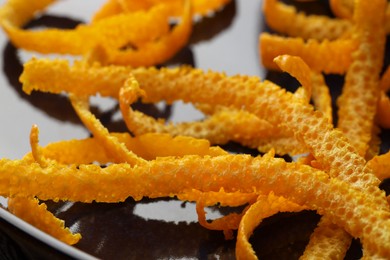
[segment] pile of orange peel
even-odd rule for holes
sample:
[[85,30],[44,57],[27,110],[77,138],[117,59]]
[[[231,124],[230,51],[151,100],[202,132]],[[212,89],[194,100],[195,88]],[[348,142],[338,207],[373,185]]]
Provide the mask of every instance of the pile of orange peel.
[[[20,80],[27,95],[34,91],[67,93],[76,113],[93,137],[80,140],[59,141],[43,147],[39,145],[37,125],[32,127],[30,137],[31,151],[20,160],[0,159],[0,195],[9,198],[8,210],[69,245],[77,243],[82,235],[73,233],[45,207],[44,200],[90,202],[119,202],[131,197],[135,199],[169,197],[195,202],[200,224],[208,229],[223,231],[227,239],[236,236],[236,258],[241,259],[257,259],[248,239],[262,220],[279,212],[315,211],[322,216],[301,258],[343,259],[353,238],[360,239],[364,258],[390,258],[390,216],[389,199],[379,187],[381,181],[390,177],[389,163],[390,153],[379,154],[381,128],[390,128],[390,102],[386,93],[390,87],[390,69],[383,68],[386,36],[390,29],[390,6],[386,0],[330,0],[330,6],[336,18],[306,14],[278,0],[263,0],[263,10],[266,21],[275,34],[261,33],[259,40],[260,59],[267,69],[285,71],[297,79],[302,86],[292,93],[269,81],[246,75],[228,76],[222,72],[205,71],[187,66],[171,67],[153,67],[167,61],[186,45],[191,34],[194,16],[219,10],[230,1],[175,0],[161,1],[108,0],[88,23],[70,30],[48,29],[30,31],[22,27],[55,2],[51,0],[32,1],[10,0],[0,8],[0,21],[11,42],[19,48],[38,52],[81,55],[82,59],[70,64],[67,60],[32,59],[25,63]],[[151,117],[130,107],[137,100],[147,103],[184,101],[192,103],[205,114],[205,120],[175,124]],[[108,131],[89,109],[89,98],[95,95],[117,99],[129,133],[112,133]],[[327,73],[345,75],[345,81],[338,102],[338,121],[334,126],[331,96],[324,77]],[[211,221],[206,220],[204,207],[213,206],[245,206],[241,213],[232,213]],[[260,150],[264,155],[231,154],[217,146],[231,141]],[[301,155],[295,162],[288,162],[274,155]]]

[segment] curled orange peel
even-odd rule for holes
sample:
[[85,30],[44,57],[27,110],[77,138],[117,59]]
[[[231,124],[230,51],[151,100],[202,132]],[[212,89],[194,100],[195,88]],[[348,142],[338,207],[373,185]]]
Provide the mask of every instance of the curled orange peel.
[[[20,29],[7,22],[3,22],[3,27],[13,43],[20,48],[36,51],[42,53],[49,53],[72,54],[81,55],[86,53],[97,45],[101,45],[107,48],[121,48],[130,43],[137,47],[140,47],[147,42],[153,41],[169,32],[169,26],[168,22],[169,16],[169,8],[165,5],[159,5],[147,12],[139,12],[126,15],[120,15],[114,16],[90,25],[82,24],[73,29],[46,29],[38,31],[26,30]],[[129,22],[134,20],[139,21],[136,23]]]
[[[65,224],[64,221],[57,218],[52,213],[48,211],[46,205],[43,203],[39,203],[38,199],[31,197],[10,197],[8,200],[8,210],[15,215],[41,230],[58,239],[68,244],[72,245],[77,243],[81,239],[81,235],[79,233],[75,234],[72,233],[69,228],[65,228]],[[43,155],[42,149],[39,145],[39,130],[37,125],[33,125],[30,132],[30,145],[31,145],[33,161],[37,162],[42,168],[48,167],[50,162]]]
[[[149,133],[135,137],[130,136],[128,133],[110,133],[110,135],[115,136],[120,142],[125,144],[128,150],[132,151],[139,156],[146,160],[152,160],[157,157],[170,156],[180,156],[192,154],[216,156],[228,153],[221,148],[216,146],[210,146],[210,143],[206,140],[191,138],[193,137],[181,136],[173,137],[168,134]],[[115,156],[111,156],[97,138],[92,137],[84,139],[76,139],[54,142],[40,148],[42,155],[48,160],[53,160],[61,164],[87,164],[97,162],[101,164],[111,163],[116,161]],[[33,162],[34,160],[32,153],[28,153],[22,159]]]
[[259,37],[259,49],[261,62],[267,69],[277,70],[278,68],[273,61],[274,58],[280,55],[288,54],[294,56],[298,56],[302,58],[312,70],[319,72],[339,74],[344,74],[352,60],[351,54],[356,48],[356,43],[349,39],[339,39],[332,41],[326,39],[320,42],[314,39],[310,39],[306,42],[301,38],[288,38],[280,36],[272,35],[268,33],[262,33]]
[[81,238],[81,234],[77,233],[73,234],[69,228],[65,228],[64,221],[57,218],[50,212],[47,210],[47,206],[43,203],[39,204],[39,200],[34,198],[16,197],[8,199],[8,210],[20,218],[33,225],[44,232],[50,235],[67,244],[72,245],[77,243]]
[[237,229],[241,220],[243,213],[246,210],[244,209],[242,213],[231,213],[220,218],[211,221],[206,220],[206,216],[205,207],[218,205],[219,206],[225,206],[234,207],[241,206],[247,204],[251,204],[255,202],[258,195],[255,193],[243,193],[238,191],[236,192],[228,193],[222,188],[217,192],[202,192],[194,189],[183,194],[177,196],[180,200],[191,201],[196,201],[196,210],[198,217],[199,224],[208,229],[213,230],[222,230],[224,233],[226,239],[233,239],[233,233],[232,231]]
[[297,90],[296,94],[308,103],[311,98],[312,88],[311,71],[307,64],[298,56],[285,55],[281,55],[274,58],[274,61],[282,71],[286,72],[295,78],[299,81],[302,87]]
[[254,230],[262,221],[262,220],[275,214],[279,212],[294,212],[301,211],[305,209],[305,207],[289,201],[286,198],[275,196],[272,192],[268,195],[260,195],[255,203],[251,205],[248,209],[244,214],[240,223],[237,235],[236,250],[236,255],[237,259],[257,259],[256,255],[250,243],[249,244],[249,239],[252,234]]
[[378,101],[376,113],[376,117],[375,118],[377,123],[382,127],[388,129],[390,128],[390,101],[388,96],[382,91],[380,94]]
[[386,129],[390,128],[390,101],[388,96],[387,93],[390,88],[390,67],[389,68],[388,66],[382,75],[379,83],[379,87],[381,91],[380,94],[378,101],[376,113],[376,121],[382,128],[386,128]]
[[312,97],[313,103],[317,110],[321,111],[324,115],[328,119],[330,123],[334,123],[333,122],[332,97],[331,96],[329,88],[326,83],[324,77],[321,73],[312,71],[311,75],[312,85]]
[[49,164],[48,163],[42,153],[42,149],[39,145],[39,130],[38,126],[34,124],[31,129],[30,134],[30,143],[32,154],[33,159],[43,167],[45,167]]
[[383,73],[380,80],[380,89],[385,92],[388,92],[386,91],[390,90],[390,67],[389,65]]
[[47,7],[56,2],[56,0],[42,0],[34,1],[28,4],[27,5],[25,0],[10,0],[0,7],[0,21],[1,25],[7,24],[14,27],[21,27],[25,25],[37,15],[41,12],[45,10]]
[[370,161],[367,162],[367,167],[371,168],[377,177],[381,180],[383,180],[387,178],[390,178],[390,171],[387,165],[390,158],[390,152],[387,152],[387,153],[373,157]]
[[367,161],[371,160],[371,159],[380,153],[381,145],[382,142],[380,137],[381,129],[378,125],[374,124],[372,129],[371,138],[369,142],[368,143],[368,148],[364,156],[366,160]]
[[302,12],[298,12],[296,8],[292,6],[284,4],[282,1],[274,0],[265,0],[263,3],[263,11],[266,19],[267,25],[277,32],[283,34],[293,37],[300,37],[303,39],[315,39],[321,41],[325,39],[332,40],[340,38],[347,37],[352,28],[352,24],[350,21],[346,20],[331,18],[327,16],[315,15],[307,15]]
[[353,13],[353,7],[354,3],[353,1],[345,0],[331,0],[329,1],[330,7],[334,15],[338,17],[348,19],[352,19]]
[[[119,66],[102,66],[95,63],[89,66],[81,62],[77,62],[70,67],[68,60],[54,59],[56,60],[44,59],[39,59],[33,58],[24,64],[24,69],[19,79],[23,84],[23,91],[28,94],[34,91],[38,90],[42,92],[49,92],[58,94],[62,91],[74,94],[78,96],[86,96],[93,95],[97,93],[104,97],[113,97],[118,98],[119,90],[128,78],[133,69],[131,67]],[[68,80],[59,80],[65,78]],[[73,84],[78,81],[77,85]],[[80,86],[89,86],[83,87]]]
[[222,230],[224,234],[225,238],[225,239],[230,240],[234,238],[233,231],[237,229],[242,218],[242,214],[235,213],[231,213],[222,217],[213,220],[209,222],[206,218],[205,206],[203,202],[202,197],[200,197],[197,202],[196,205],[196,210],[198,217],[198,221],[200,225],[208,229],[213,230]]
[[328,117],[330,122],[332,122],[332,102],[330,94],[329,89],[326,85],[322,74],[311,70],[308,66],[301,58],[297,56],[285,55],[281,55],[274,58],[274,61],[282,71],[286,72],[297,79],[301,83],[302,87],[297,89],[295,94],[302,97],[302,99],[309,103],[312,98],[315,107],[320,111],[321,111]]
[[130,65],[135,67],[140,66],[149,66],[163,63],[174,56],[174,55],[187,44],[190,35],[192,31],[192,21],[190,0],[186,0],[184,4],[182,15],[180,23],[173,28],[170,32],[162,36],[158,40],[147,42],[135,50],[131,48],[122,50],[117,48],[106,48],[101,44],[96,45],[89,57],[93,61],[97,61],[104,65],[114,64],[121,65]]
[[[190,1],[181,2],[180,11],[181,22],[170,31],[169,19],[172,15],[173,8],[177,14],[178,8],[165,4],[157,4],[145,11],[141,10],[136,12],[122,13],[102,19],[91,24],[80,24],[74,29],[45,29],[37,31],[20,29],[19,25],[32,19],[36,13],[45,9],[53,1],[41,1],[29,8],[24,8],[22,3],[27,4],[22,1],[13,1],[4,5],[0,11],[0,20],[3,28],[14,45],[18,47],[42,53],[53,53],[79,55],[88,55],[96,61],[106,64],[110,63],[137,66],[145,66],[163,63],[180,50],[187,42],[192,30],[191,8]],[[18,16],[20,11],[20,18],[12,18],[12,14]]]
[[[353,17],[354,7],[355,4],[353,0],[331,0],[329,1],[330,7],[334,15],[341,18],[352,20]],[[388,3],[385,10],[386,14],[386,21],[385,25],[386,31],[388,34],[390,31],[390,4]]]
[[329,221],[329,219],[322,217],[318,225],[313,232],[310,239],[308,244],[305,249],[304,254],[300,257],[303,259],[311,259],[315,258],[320,259],[343,259],[352,242],[351,236],[337,225]]

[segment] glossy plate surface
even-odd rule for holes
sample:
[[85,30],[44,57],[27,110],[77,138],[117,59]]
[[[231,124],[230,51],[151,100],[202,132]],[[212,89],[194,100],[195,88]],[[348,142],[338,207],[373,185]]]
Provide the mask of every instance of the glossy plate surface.
[[[23,248],[25,254],[31,255],[84,258],[88,256],[109,259],[234,259],[235,240],[225,241],[222,232],[210,231],[203,228],[197,223],[194,204],[169,199],[151,200],[146,199],[136,203],[131,198],[125,202],[113,204],[95,203],[90,204],[76,203],[59,203],[47,202],[49,209],[58,216],[66,221],[66,225],[83,235],[83,239],[73,247],[67,246],[38,231],[1,208],[0,215],[3,220],[0,224],[0,228],[8,239],[16,241],[16,248]],[[33,93],[29,96],[23,93],[18,78],[22,70],[22,64],[36,54],[15,49],[8,41],[3,32],[0,32],[1,63],[2,69],[0,76],[0,121],[0,156],[14,159],[20,158],[30,150],[28,137],[31,125],[36,124],[40,127],[40,143],[44,145],[50,142],[64,139],[83,138],[89,135],[78,119],[66,98],[61,96],[39,93]],[[283,86],[296,88],[295,80],[284,74],[264,71],[259,61],[257,45],[259,33],[267,29],[261,14],[261,1],[256,0],[233,1],[222,10],[205,18],[196,24],[190,44],[177,55],[168,65],[189,64],[199,68],[225,72],[230,75],[239,74],[257,75],[274,81]],[[300,256],[311,233],[320,217],[313,212],[304,212],[297,214],[280,214],[265,221],[255,233],[251,241],[260,258],[273,259],[294,259]],[[71,28],[81,22],[88,22],[91,15],[104,1],[62,1],[50,7],[47,13],[31,23],[30,27],[48,26]],[[201,114],[188,105],[176,103],[171,106],[145,106],[141,108],[150,114],[176,121],[182,121],[201,118]],[[115,101],[95,98],[93,102],[97,116],[112,131],[126,131],[125,126],[119,119]],[[327,1],[317,1],[305,4],[305,11],[329,14]],[[334,97],[338,96],[339,88],[342,83],[342,77],[331,76],[327,78],[331,86]],[[214,218],[234,209],[210,208],[207,217]],[[355,241],[347,256],[353,258],[360,255],[359,243]],[[255,152],[230,143],[226,148],[234,152]],[[383,132],[384,143],[383,150],[388,150],[389,133]],[[4,250],[12,248],[12,242],[5,243]]]

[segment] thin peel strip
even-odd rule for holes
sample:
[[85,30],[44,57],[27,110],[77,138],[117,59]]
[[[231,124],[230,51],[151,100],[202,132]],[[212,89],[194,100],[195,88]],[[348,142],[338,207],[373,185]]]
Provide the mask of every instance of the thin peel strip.
[[[12,197],[8,199],[8,210],[15,215],[41,230],[66,243],[72,245],[77,243],[81,239],[81,235],[79,233],[75,234],[72,233],[69,228],[65,228],[65,224],[63,220],[61,220],[48,211],[46,205],[43,203],[40,204],[38,199],[31,197]],[[37,126],[33,125],[30,132],[30,143],[32,150],[33,161],[37,162],[42,168],[48,167],[50,162],[44,156],[41,148],[39,145],[39,130]]]
[[[359,44],[357,50],[353,52],[352,56],[353,60],[347,71],[344,84],[341,95],[338,99],[338,128],[342,130],[350,141],[356,148],[360,154],[364,156],[368,147],[368,143],[371,138],[372,129],[377,106],[377,102],[379,95],[379,78],[383,63],[382,59],[384,52],[386,33],[383,27],[385,18],[384,11],[386,4],[385,0],[380,0],[369,4],[363,1],[357,1],[358,5],[355,16],[356,28],[354,31],[353,36]],[[377,12],[381,10],[384,12]]]
[[[93,24],[80,24],[74,29],[45,29],[37,31],[33,30],[25,30],[14,26],[7,21],[3,21],[3,28],[12,42],[17,47],[42,53],[54,53],[80,55],[85,54],[98,45],[102,45],[106,48],[113,48],[118,49],[123,47],[130,43],[140,48],[147,43],[155,40],[165,35],[169,32],[169,26],[168,21],[170,16],[169,9],[164,5],[158,5],[147,12],[138,12],[134,13],[117,15]],[[137,23],[131,22],[135,20]]]
[[387,94],[387,93],[390,88],[390,66],[386,68],[386,69],[382,75],[379,83],[380,91],[381,89],[380,95],[378,101],[376,113],[376,122],[382,127],[388,129],[390,128],[390,100]]
[[267,24],[269,26],[278,33],[285,34],[292,37],[300,37],[303,39],[316,39],[321,41],[325,39],[332,40],[344,37],[347,37],[352,28],[352,23],[347,20],[331,18],[327,16],[315,15],[307,15],[301,12],[298,12],[295,7],[287,5],[280,1],[276,0],[265,0],[263,3],[263,9]]
[[275,58],[274,61],[282,71],[286,72],[297,79],[301,83],[302,87],[298,88],[294,95],[300,96],[308,103],[312,99],[315,106],[319,111],[323,112],[330,122],[332,122],[332,103],[331,96],[329,90],[321,73],[316,72],[311,70],[307,65],[301,58],[297,56],[285,55],[280,55]]
[[104,65],[114,64],[121,65],[130,65],[135,67],[144,66],[150,66],[162,63],[173,57],[176,53],[186,45],[192,32],[192,15],[190,1],[186,0],[184,5],[180,23],[173,28],[169,33],[159,38],[159,40],[145,43],[142,47],[136,50],[130,49],[123,50],[110,48],[105,48],[104,46],[98,45],[93,50],[90,56],[91,61],[97,61]]
[[[326,214],[355,237],[360,237],[364,247],[383,256],[390,254],[388,246],[390,242],[390,211],[379,208],[376,204],[372,194],[359,191],[348,184],[337,179],[329,179],[328,175],[305,165],[286,163],[283,159],[263,158],[256,158],[246,155],[226,155],[214,157],[187,156],[180,158],[161,158],[141,166],[132,167],[127,164],[112,164],[103,169],[96,165],[65,166],[59,165],[43,168],[36,163],[28,163],[18,160],[0,159],[0,190],[2,196],[37,196],[42,199],[81,201],[87,202],[92,200],[104,202],[113,202],[122,201],[130,196],[136,199],[140,199],[144,196],[152,197],[172,196],[194,188],[203,191],[219,191],[222,186],[228,192],[240,191],[245,193],[255,191],[267,194],[272,191],[278,196],[283,196],[299,205],[305,205],[310,209],[316,209],[321,214]],[[73,183],[70,187],[66,183]],[[49,184],[52,188],[46,189]]]
[[259,50],[262,63],[266,68],[273,70],[277,70],[277,67],[272,60],[279,55],[287,54],[301,57],[309,66],[312,70],[327,73],[343,74],[351,63],[352,61],[351,54],[356,48],[356,43],[349,39],[341,39],[330,41],[326,39],[321,42],[311,39],[306,42],[300,38],[289,38],[273,35],[266,33],[261,33],[259,39]]
[[114,136],[110,135],[108,131],[101,123],[89,110],[89,103],[88,98],[71,95],[70,98],[72,105],[82,122],[101,143],[107,150],[116,161],[123,162],[127,162],[133,165],[138,164],[144,164],[146,161],[132,152],[128,150],[126,146],[122,143]]
[[254,230],[262,221],[262,220],[275,214],[279,212],[292,212],[301,211],[305,209],[305,207],[296,204],[285,199],[286,198],[275,196],[272,192],[268,195],[260,195],[255,203],[251,205],[248,209],[244,214],[240,223],[237,235],[236,251],[236,255],[237,259],[258,259],[250,243],[249,244],[249,239],[252,234]]
[[13,214],[29,223],[37,228],[67,244],[72,245],[77,243],[81,239],[81,235],[78,233],[73,234],[70,229],[65,227],[64,221],[57,218],[52,213],[47,210],[47,206],[43,203],[39,204],[38,199],[26,197],[15,197],[13,198],[9,198],[8,203],[8,210]]
[[186,192],[182,194],[177,195],[178,199],[185,201],[189,201],[194,202],[198,201],[198,200],[201,195],[204,206],[212,206],[217,204],[221,206],[226,206],[235,207],[250,203],[250,204],[256,201],[258,195],[254,193],[243,193],[238,191],[229,193],[222,188],[216,192],[212,191],[208,192],[202,192],[198,190],[193,189]]
[[312,97],[313,103],[317,110],[318,110],[325,114],[323,115],[328,118],[329,122],[332,123],[333,121],[332,100],[332,99],[329,88],[326,84],[324,77],[321,73],[312,71],[311,75],[312,83],[313,81],[312,88]]
[[[354,0],[330,0],[329,3],[330,3],[330,7],[335,16],[346,19],[348,19],[352,20],[353,16],[354,4]],[[386,32],[389,33],[390,31],[390,5],[388,2],[386,9],[386,24],[385,22]]]
[[[155,134],[151,133],[142,135],[136,137],[132,137],[127,133],[111,133],[109,134],[117,138],[120,143],[124,143],[128,149],[146,160],[151,160],[157,157],[168,156],[181,156],[190,154],[207,155],[214,156],[227,154],[222,148],[210,146],[210,143],[206,140],[197,139],[189,137],[181,136],[173,137],[168,134]],[[40,148],[42,154],[46,159],[50,159],[62,164],[87,164],[97,162],[101,164],[105,164],[114,162],[118,163],[114,157],[109,154],[101,144],[99,140],[95,138],[87,138],[85,139],[76,139],[63,141],[53,142],[45,146]],[[28,153],[22,158],[25,160],[34,161],[32,153]],[[161,149],[162,146],[166,149]],[[94,151],[92,154],[90,151]]]
[[320,222],[312,234],[303,255],[299,258],[303,260],[310,259],[344,259],[346,253],[350,246],[352,241],[350,235],[338,226],[332,223],[330,220],[323,216],[320,221]]
[[280,55],[275,58],[274,61],[282,71],[286,72],[295,78],[299,81],[302,87],[298,88],[295,94],[302,98],[305,102],[309,103],[311,98],[312,92],[312,86],[311,71],[307,64],[298,56],[284,55]]
[[4,22],[16,27],[20,27],[24,25],[33,18],[39,13],[43,11],[50,5],[56,2],[56,0],[39,0],[30,2],[27,5],[25,0],[8,0],[5,4],[0,7],[0,21],[3,26]]
[[238,229],[239,224],[242,218],[242,212],[241,214],[237,213],[229,213],[229,214],[219,218],[215,219],[210,222],[206,219],[206,217],[205,204],[203,203],[202,196],[197,200],[196,205],[196,212],[198,216],[198,221],[200,225],[210,230],[222,230],[224,234],[226,240],[230,240],[234,238],[233,231],[234,230]]

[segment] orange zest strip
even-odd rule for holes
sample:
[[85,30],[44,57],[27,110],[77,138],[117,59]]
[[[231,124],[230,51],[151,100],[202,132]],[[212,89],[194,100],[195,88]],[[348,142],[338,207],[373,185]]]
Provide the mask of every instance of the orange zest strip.
[[355,1],[345,0],[330,0],[329,2],[331,10],[335,16],[346,19],[352,19],[353,14],[354,2]]
[[206,219],[206,213],[204,208],[207,206],[203,203],[202,198],[202,197],[197,201],[196,206],[196,210],[198,217],[198,221],[200,225],[208,229],[213,230],[222,230],[226,239],[229,240],[234,238],[233,235],[233,230],[239,229],[238,228],[239,224],[242,218],[242,214],[235,213],[231,213],[220,218],[216,219],[215,219],[210,222]]
[[351,54],[357,47],[355,42],[349,39],[342,39],[331,41],[326,39],[321,42],[311,39],[306,42],[300,38],[287,38],[266,33],[262,33],[259,38],[259,50],[262,63],[267,69],[277,70],[278,68],[273,61],[274,58],[280,55],[288,54],[294,56],[298,56],[302,58],[313,71],[328,73],[343,74],[352,62]]
[[372,129],[371,138],[369,142],[368,143],[368,148],[364,157],[365,157],[366,161],[368,161],[372,159],[372,158],[380,153],[381,140],[380,136],[381,130],[379,126],[375,124],[374,124]]
[[385,92],[388,92],[386,91],[390,90],[390,66],[388,66],[382,75],[380,81],[380,89]]
[[305,249],[304,253],[301,257],[301,259],[311,259],[315,258],[320,259],[342,259],[345,257],[346,253],[350,246],[352,241],[351,236],[338,226],[330,221],[326,217],[322,217],[317,227],[312,234],[308,244]]
[[249,242],[249,238],[252,234],[254,230],[262,221],[262,220],[275,214],[279,212],[294,212],[301,211],[305,209],[305,207],[299,205],[289,201],[286,198],[275,196],[272,192],[268,195],[259,196],[257,202],[251,205],[245,213],[240,223],[237,236],[236,251],[236,255],[237,259],[257,259],[254,250]]
[[117,0],[108,0],[104,2],[104,3],[93,15],[92,20],[91,18],[92,22],[93,23],[102,19],[119,14],[119,13],[123,12],[122,7],[119,1]]
[[387,165],[390,159],[390,152],[387,152],[387,153],[380,155],[378,155],[373,158],[367,163],[367,167],[371,168],[376,176],[381,180],[383,180],[387,178],[390,178],[390,170],[388,166]]
[[29,0],[28,5],[25,0],[7,0],[0,8],[0,22],[2,26],[6,23],[11,26],[17,27],[21,27],[27,23],[32,19],[38,14],[46,9],[47,7],[56,2],[56,0],[38,0],[30,2]]
[[390,128],[390,100],[388,96],[382,91],[380,94],[378,101],[376,113],[376,117],[375,119],[378,124],[382,127],[388,129]]
[[[329,3],[330,3],[330,7],[335,15],[336,16],[341,18],[348,19],[352,20],[353,16],[354,4],[354,0],[330,0]],[[386,9],[386,24],[385,22],[386,32],[389,33],[390,31],[390,5],[388,2]]]
[[[90,53],[91,61],[97,61],[104,65],[114,64],[121,65],[130,65],[135,67],[142,66],[150,66],[163,63],[173,56],[183,47],[187,44],[190,35],[192,31],[192,17],[190,1],[186,0],[182,12],[180,23],[173,28],[168,34],[162,36],[156,41],[147,42],[135,50],[131,48],[122,50],[118,48],[107,48],[102,44],[96,45],[91,55]],[[154,22],[149,24],[154,26]]]
[[142,164],[146,162],[146,161],[132,152],[128,150],[126,146],[122,143],[114,136],[110,135],[108,131],[100,122],[89,110],[89,102],[87,98],[77,97],[71,94],[70,99],[73,107],[83,123],[90,131],[101,143],[114,158],[116,162],[127,162],[133,165],[138,164]]
[[[117,66],[101,66],[97,64],[89,66],[79,62],[70,67],[68,60],[58,60],[40,59],[33,58],[24,65],[24,70],[19,79],[23,84],[23,91],[28,94],[35,90],[59,94],[63,91],[80,96],[86,96],[99,93],[103,97],[109,96],[118,98],[119,90],[127,79],[132,71],[131,67]],[[89,86],[87,88],[78,86]],[[65,78],[68,80],[61,80]]]
[[[355,9],[355,16],[356,28],[353,34],[354,39],[359,42],[358,49],[354,51],[352,56],[353,60],[346,74],[345,81],[341,95],[338,100],[338,104],[339,108],[338,113],[338,126],[345,134],[361,155],[365,155],[371,137],[374,119],[377,109],[377,103],[379,96],[379,78],[383,62],[382,58],[384,53],[386,34],[384,27],[385,16],[384,12],[386,4],[386,0],[379,0],[374,2],[358,1],[358,5]],[[381,9],[383,12],[376,11]]]
[[21,197],[16,197],[8,199],[8,210],[15,215],[29,223],[37,228],[50,235],[67,244],[72,245],[77,243],[81,239],[81,235],[79,233],[73,234],[69,228],[65,228],[64,221],[57,218],[50,212],[47,209],[46,205],[43,203],[39,204],[38,199],[29,198]]
[[[106,48],[114,48],[116,49],[124,47],[130,43],[138,47],[148,42],[153,41],[167,33],[169,29],[168,20],[170,16],[170,12],[168,7],[164,5],[158,5],[149,11],[132,13],[125,15],[117,15],[93,24],[82,24],[73,29],[44,29],[39,31],[25,30],[21,29],[3,21],[3,26],[11,41],[18,47],[43,53],[79,54],[77,55],[85,54],[98,45],[102,45]],[[137,23],[130,22],[137,21]]]
[[302,99],[309,103],[310,99],[311,99],[312,87],[311,71],[307,64],[298,56],[284,55],[280,55],[275,58],[274,61],[278,66],[281,70],[288,73],[295,78],[301,83],[302,87],[297,90],[296,94],[301,94],[297,91],[302,90],[301,96],[302,94]]
[[39,130],[37,125],[33,125],[30,132],[30,143],[32,154],[33,159],[43,167],[46,167],[48,164],[42,152],[42,148],[39,145]]
[[[361,238],[363,245],[367,250],[375,251],[380,255],[385,256],[390,254],[390,249],[388,245],[390,241],[390,212],[377,206],[373,194],[358,191],[349,184],[334,178],[329,179],[328,175],[305,165],[286,163],[283,159],[263,158],[256,158],[246,155],[227,155],[214,157],[185,156],[177,159],[169,158],[161,158],[141,166],[132,167],[127,164],[113,164],[101,169],[98,165],[85,165],[75,166],[53,165],[43,168],[37,164],[33,164],[18,160],[0,159],[0,195],[5,196],[33,196],[38,195],[42,199],[89,201],[113,202],[122,201],[130,196],[140,200],[143,196],[154,197],[170,196],[182,193],[190,189],[196,189],[202,191],[219,191],[222,186],[228,192],[240,191],[246,193],[256,190],[266,194],[272,191],[278,196],[283,196],[299,205],[305,205],[310,209],[316,209],[322,214],[326,214],[353,236]],[[46,189],[50,182],[52,189]],[[72,183],[71,187],[66,183]]]
[[[40,205],[37,199],[30,197],[12,197],[8,199],[8,210],[15,215],[43,231],[68,244],[76,244],[80,240],[81,236],[80,234],[73,234],[69,229],[64,227],[64,221],[57,218],[47,210],[46,204],[42,203]],[[33,162],[37,162],[42,168],[48,167],[48,161],[43,154],[42,149],[39,145],[39,130],[37,125],[33,125],[30,132],[30,143],[32,151]]]
[[321,111],[324,115],[329,121],[331,123],[333,122],[332,103],[332,99],[329,88],[326,84],[324,77],[321,73],[313,72],[311,73],[312,87],[312,97],[313,103],[317,110]]
[[198,201],[201,196],[204,206],[212,206],[216,204],[222,206],[226,206],[235,207],[247,204],[251,204],[256,201],[258,195],[255,193],[243,193],[238,191],[236,192],[232,192],[228,193],[222,188],[216,192],[212,191],[208,192],[202,192],[198,190],[193,189],[182,194],[177,195],[178,199],[185,201],[189,201],[194,202]]
[[206,220],[206,213],[204,209],[205,207],[218,205],[219,206],[226,206],[235,207],[247,204],[253,204],[258,196],[256,193],[244,193],[238,192],[228,193],[222,188],[217,192],[201,192],[197,190],[192,190],[183,194],[177,195],[180,200],[192,201],[196,201],[196,210],[198,217],[199,224],[208,229],[213,230],[223,230],[226,239],[233,239],[233,235],[232,231],[238,229],[239,224],[241,220],[243,214],[233,213],[227,215],[217,219],[215,219],[210,222]]
[[379,83],[381,91],[378,102],[377,106],[376,117],[376,121],[382,128],[386,128],[386,129],[390,128],[390,101],[388,95],[387,97],[387,93],[390,88],[390,66],[388,67],[387,67],[382,76]]
[[[166,61],[179,51],[187,42],[192,30],[191,2],[187,0],[176,6],[159,3],[144,11],[122,13],[102,19],[91,24],[82,24],[73,29],[64,30],[58,29],[45,29],[37,31],[20,29],[20,24],[26,23],[38,12],[43,10],[53,1],[42,1],[26,9],[21,2],[13,1],[0,9],[0,17],[2,26],[12,43],[19,48],[45,53],[54,53],[78,55],[89,55],[91,60],[99,61],[104,64],[123,64],[135,66],[148,66],[162,63]],[[170,30],[169,18],[179,9],[180,23]],[[13,14],[19,18],[12,18]]]
[[283,34],[293,37],[299,37],[303,39],[315,39],[321,41],[325,39],[330,40],[334,40],[348,35],[352,28],[351,22],[347,20],[337,19],[331,18],[327,16],[313,15],[307,15],[301,12],[298,12],[295,7],[287,5],[280,1],[276,0],[263,0],[263,6],[264,14],[266,19],[267,25],[277,32]]
[[[266,153],[273,149],[277,155],[282,155],[291,155],[290,156],[302,154],[306,153],[310,150],[305,146],[291,134],[283,134],[273,137],[259,139],[256,146],[257,150],[263,153]],[[250,142],[244,145],[250,147],[251,147]]]
[[318,110],[323,112],[330,122],[332,122],[332,102],[329,90],[321,73],[313,72],[307,65],[300,57],[296,56],[284,55],[280,55],[275,58],[274,61],[277,64],[281,70],[286,72],[297,79],[301,83],[303,88],[298,88],[296,95],[301,95],[306,102],[308,102],[312,99],[315,106]]

